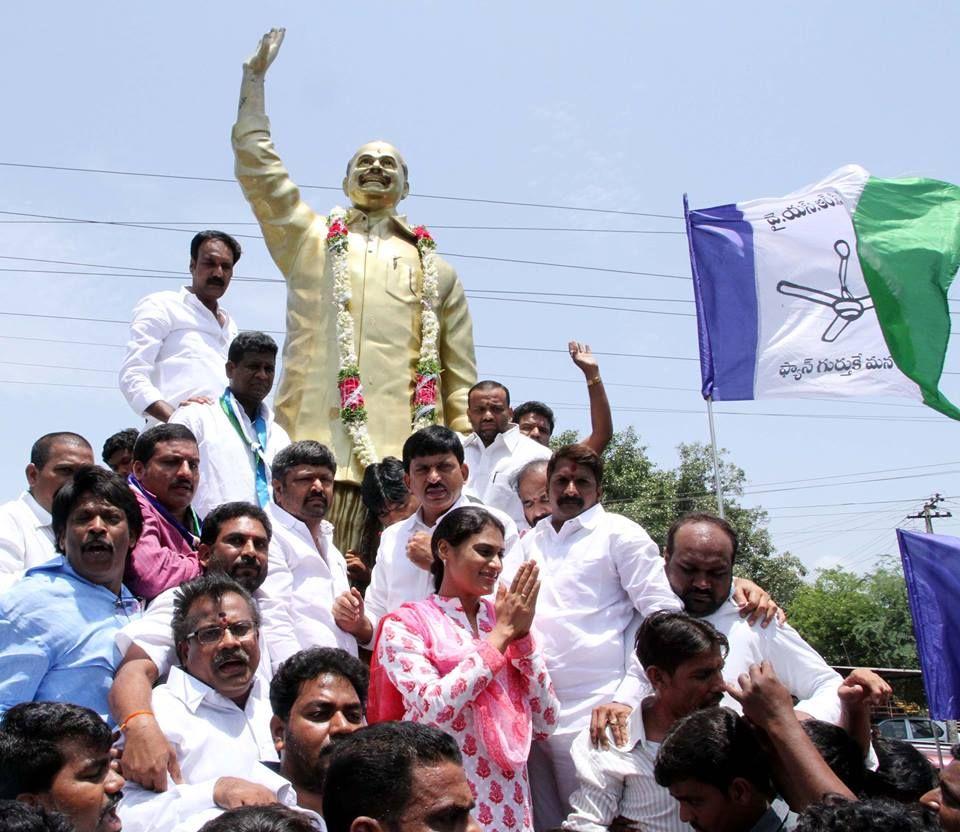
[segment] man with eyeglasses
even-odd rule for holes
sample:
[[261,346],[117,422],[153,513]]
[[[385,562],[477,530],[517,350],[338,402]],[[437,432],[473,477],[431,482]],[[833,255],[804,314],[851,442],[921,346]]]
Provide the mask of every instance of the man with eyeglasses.
[[[166,790],[168,768],[175,781],[180,778],[174,751],[166,741],[151,713],[151,688],[177,661],[176,646],[171,628],[178,588],[171,588],[152,601],[143,617],[126,626],[116,635],[115,642],[123,657],[110,692],[110,705],[117,722],[123,724],[126,743],[124,758],[125,777],[151,790]],[[205,517],[197,556],[204,574],[220,573],[228,575],[247,590],[259,605],[265,600],[261,587],[268,573],[268,553],[272,532],[270,520],[261,509],[251,503],[231,502],[217,507]],[[271,669],[276,670],[282,659],[299,649],[289,617],[264,611],[265,620],[261,634],[261,673],[269,680]]]
[[[213,572],[182,585],[178,590],[171,624],[179,665],[171,668],[166,682],[153,690],[151,714],[174,750],[182,781],[159,795],[131,785],[119,809],[127,830],[156,828],[157,818],[181,819],[212,802],[222,808],[276,801],[275,793],[267,787],[244,779],[259,761],[278,761],[270,726],[272,714],[268,683],[256,670],[260,660],[259,634],[260,614],[256,603],[245,588],[225,574]],[[127,714],[126,723],[140,714]]]

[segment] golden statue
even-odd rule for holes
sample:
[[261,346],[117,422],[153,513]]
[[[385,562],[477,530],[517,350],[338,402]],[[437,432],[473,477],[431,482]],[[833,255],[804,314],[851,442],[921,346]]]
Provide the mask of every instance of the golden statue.
[[[277,419],[294,440],[313,438],[331,447],[338,463],[337,488],[332,517],[342,551],[356,545],[364,518],[358,490],[366,463],[399,454],[414,422],[434,421],[468,433],[467,392],[477,379],[471,319],[464,292],[453,268],[432,253],[433,241],[422,228],[412,228],[395,207],[409,192],[406,164],[395,147],[378,140],[361,146],[349,161],[342,187],[352,207],[326,216],[315,213],[303,200],[274,148],[265,111],[264,78],[283,41],[284,29],[274,29],[262,37],[258,49],[244,65],[238,115],[232,134],[236,177],[259,222],[268,250],[287,282],[286,341],[283,354],[283,371],[275,402]],[[427,404],[418,412],[416,402]]]

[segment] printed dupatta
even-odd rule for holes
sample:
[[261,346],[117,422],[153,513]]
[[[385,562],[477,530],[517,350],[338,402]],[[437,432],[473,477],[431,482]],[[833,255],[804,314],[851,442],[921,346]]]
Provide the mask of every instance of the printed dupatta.
[[[394,619],[423,638],[426,657],[437,669],[441,676],[445,676],[470,655],[478,654],[477,642],[481,640],[471,636],[471,644],[461,645],[457,636],[458,626],[429,598],[421,602],[407,603],[380,620],[373,649],[367,711],[368,724],[403,719],[406,711],[403,696],[390,679],[386,666],[379,661],[378,647],[384,624]],[[494,677],[466,707],[472,707],[477,730],[492,761],[502,769],[516,770],[527,763],[532,737],[532,724],[527,681],[511,661],[512,645],[507,650],[504,671],[507,676],[506,688]],[[492,608],[492,602],[484,597],[480,602]]]

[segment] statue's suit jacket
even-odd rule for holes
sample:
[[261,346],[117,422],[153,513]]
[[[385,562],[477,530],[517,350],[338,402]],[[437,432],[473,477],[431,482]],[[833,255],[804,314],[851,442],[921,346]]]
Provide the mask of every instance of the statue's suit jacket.
[[[286,341],[283,352],[283,369],[275,402],[276,418],[294,440],[313,438],[331,447],[338,463],[337,480],[359,483],[364,473],[353,453],[351,439],[339,420],[338,359],[333,281],[326,250],[327,219],[307,206],[274,149],[266,116],[241,117],[233,130],[236,175],[262,229],[266,245],[287,283]],[[420,346],[420,297],[422,270],[413,232],[402,216],[391,214],[372,222],[361,210],[348,211],[348,257],[352,295],[350,307],[355,322],[356,350],[368,416],[368,430],[379,456],[400,456],[403,443],[411,431],[411,401]],[[459,432],[468,432],[467,391],[476,381],[476,365],[471,320],[464,292],[453,268],[441,259],[439,271],[439,354],[442,370],[438,391],[438,421]]]

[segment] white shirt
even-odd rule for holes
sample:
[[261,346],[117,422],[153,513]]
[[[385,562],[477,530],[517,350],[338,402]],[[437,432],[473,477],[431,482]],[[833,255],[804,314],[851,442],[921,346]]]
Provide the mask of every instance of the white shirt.
[[[278,761],[270,731],[271,710],[267,685],[257,677],[244,709],[178,667],[172,667],[166,683],[155,688],[152,697],[152,709],[161,730],[175,750],[184,782],[180,786],[168,781],[168,791],[158,794],[127,784],[118,810],[125,832],[142,832],[149,829],[166,830],[213,803],[213,794],[216,782],[220,777],[230,776],[251,779],[255,766],[261,761]],[[276,792],[286,781],[277,774],[269,786]]]
[[266,510],[273,526],[273,535],[270,546],[267,578],[261,588],[263,599],[260,604],[262,617],[266,620],[281,622],[285,619],[290,622],[293,639],[287,639],[277,647],[279,653],[271,659],[282,660],[300,650],[315,646],[340,647],[356,657],[358,651],[355,637],[339,628],[334,621],[332,610],[334,600],[350,588],[345,559],[333,543],[333,526],[327,521],[321,521],[319,536],[315,539],[305,524],[272,501]]
[[[192,403],[176,410],[168,422],[186,425],[194,434],[198,443],[200,455],[199,481],[192,502],[193,507],[202,518],[222,503],[240,500],[258,505],[255,472],[256,460],[248,442],[239,435],[218,401],[210,405]],[[266,404],[262,402],[261,406],[267,427],[265,453],[268,484],[270,480],[269,467],[277,453],[290,444],[290,438],[284,429],[274,422],[274,414]],[[238,406],[237,410],[241,425],[250,439],[256,442],[256,433],[245,410]]]
[[16,499],[0,506],[0,591],[7,589],[21,578],[26,569],[46,562],[57,556],[50,512],[44,510],[26,490]]
[[135,306],[124,360],[119,373],[120,390],[133,410],[142,415],[151,404],[163,400],[175,407],[185,399],[195,395],[220,396],[226,383],[225,366],[229,345],[238,333],[236,324],[221,306],[225,321],[222,327],[215,316],[185,286],[178,291],[162,291],[145,296]]
[[503,564],[503,576],[513,575],[519,567],[521,558],[517,528],[512,519],[503,512],[486,505],[480,505],[462,493],[444,514],[439,516],[431,527],[424,522],[421,508],[404,520],[389,526],[382,533],[376,559],[371,576],[371,581],[364,598],[365,612],[373,627],[375,637],[380,618],[397,609],[404,603],[422,600],[435,593],[433,573],[414,564],[407,556],[407,542],[413,533],[422,532],[431,535],[441,519],[456,508],[473,505],[486,509],[504,525],[505,533]]
[[507,431],[498,435],[489,446],[484,446],[479,436],[474,433],[461,438],[464,450],[464,460],[468,467],[467,489],[481,500],[486,506],[498,509],[508,514],[516,524],[526,526],[520,499],[511,482],[513,475],[528,462],[539,459],[550,459],[552,451],[521,433],[517,425],[511,425]]
[[[131,622],[118,631],[114,638],[114,642],[123,657],[134,644],[147,654],[157,668],[159,677],[163,678],[178,661],[172,631],[172,622],[175,598],[179,587],[171,587],[153,599],[141,617]],[[292,625],[287,621],[267,621],[261,614],[262,620],[260,631],[260,663],[257,674],[263,674],[265,682],[269,683],[273,672],[282,660],[272,658],[271,643],[282,646],[292,635]],[[251,595],[260,607],[263,601],[262,589],[258,589]]]
[[[759,624],[751,626],[741,615],[731,596],[717,611],[703,618],[728,638],[729,651],[724,664],[723,679],[734,685],[740,675],[747,673],[751,664],[758,664],[765,660],[771,663],[778,677],[798,700],[795,708],[821,720],[837,724],[842,712],[837,691],[842,681],[840,675],[829,667],[820,655],[789,625],[773,622],[763,629]],[[651,686],[635,654],[630,662],[629,671],[615,694],[616,701],[635,707],[651,692]],[[743,708],[726,693],[721,704],[741,714]]]
[[578,731],[588,723],[593,706],[611,700],[624,674],[626,655],[626,633],[637,611],[645,616],[658,610],[681,610],[681,603],[668,584],[658,548],[641,526],[619,515],[608,513],[598,504],[563,524],[558,533],[549,518],[542,520],[521,541],[524,557],[539,563],[541,584],[534,624],[543,638],[543,653],[561,703],[559,733]]
[[[254,771],[242,779],[262,785],[274,791],[280,804],[304,815],[318,832],[327,832],[326,824],[319,814],[310,809],[297,805],[297,795],[293,786],[280,775],[261,765],[257,765]],[[123,829],[127,832],[196,832],[206,823],[220,816],[225,811],[212,802],[174,827],[156,825],[156,830],[138,829],[128,829],[125,820]]]
[[660,744],[646,740],[641,708],[635,708],[629,719],[630,747],[618,748],[611,739],[608,749],[595,749],[590,741],[589,728],[583,730],[574,741],[571,750],[577,773],[579,786],[570,799],[571,811],[562,828],[572,832],[605,832],[617,816],[623,816],[634,822],[646,832],[685,832],[692,827],[680,820],[678,803],[666,788],[658,785],[654,777],[654,765]]

